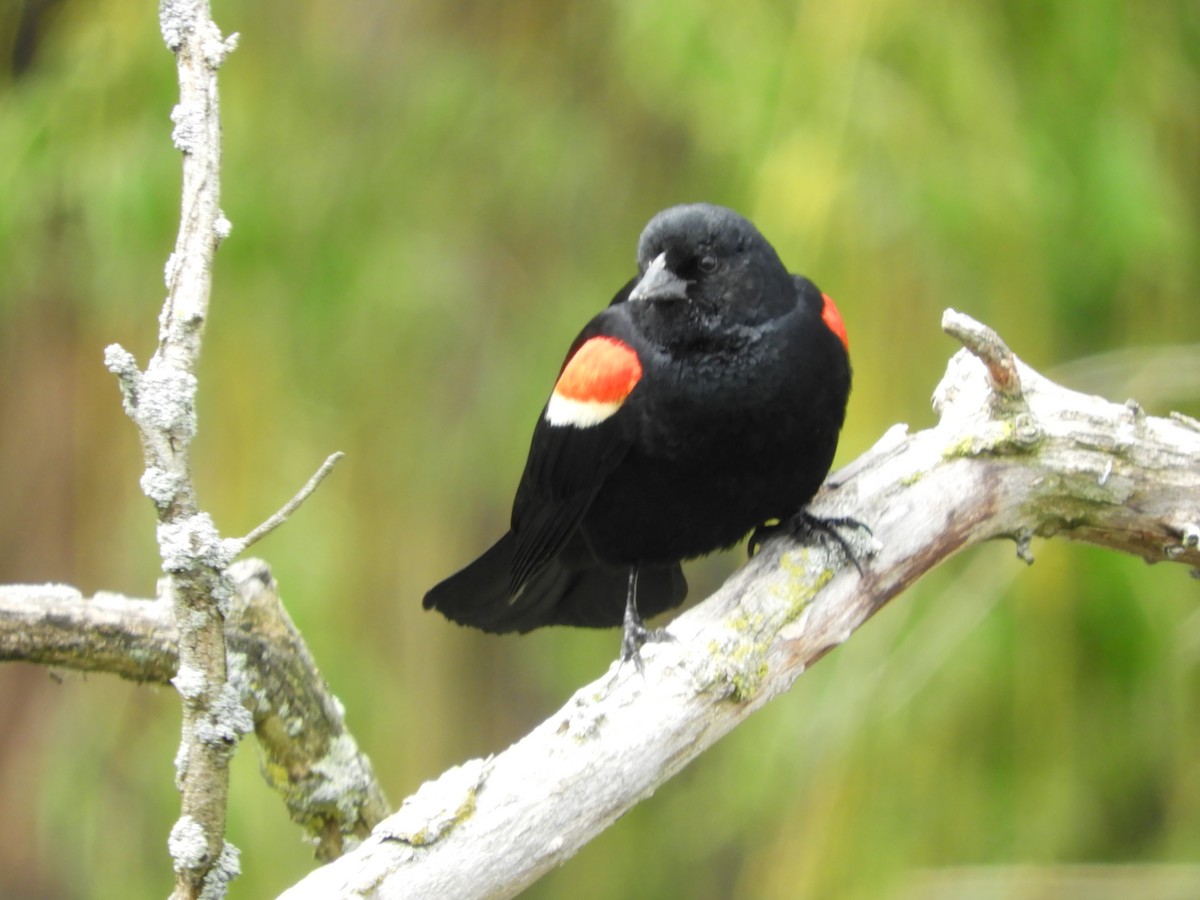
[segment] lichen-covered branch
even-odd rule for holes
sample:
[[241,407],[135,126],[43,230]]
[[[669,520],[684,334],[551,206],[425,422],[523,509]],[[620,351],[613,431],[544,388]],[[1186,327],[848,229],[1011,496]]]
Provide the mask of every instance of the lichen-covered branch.
[[[341,704],[327,687],[301,637],[285,611],[268,566],[258,559],[235,562],[228,573],[237,585],[226,619],[228,679],[251,716],[261,751],[264,776],[286,801],[292,820],[304,827],[319,859],[328,862],[359,843],[390,810],[368,760],[347,729]],[[0,661],[22,661],[79,671],[112,673],[136,682],[168,683],[178,670],[177,628],[170,603],[103,593],[87,598],[65,585],[0,585]]]
[[999,537],[1014,539],[1027,557],[1031,536],[1062,536],[1161,561],[1200,566],[1200,428],[1186,417],[1152,418],[1134,404],[1116,404],[1056,386],[1017,360],[995,333],[966,316],[948,315],[947,328],[969,348],[954,356],[934,398],[940,424],[916,435],[894,426],[867,454],[832,476],[811,508],[819,516],[853,516],[872,527],[874,538],[847,533],[865,570],[859,575],[833,543],[802,546],[787,538],[774,538],[714,595],[669,624],[674,640],[644,647],[645,675],[615,664],[606,677],[583,688],[557,713],[516,744],[492,758],[468,761],[422,787],[357,850],[315,872],[284,894],[287,899],[510,897],[564,860],[848,638],[890,599],[960,548]]
[[177,638],[172,611],[164,602],[103,592],[85,599],[75,587],[59,584],[0,586],[0,662],[26,662],[84,672],[108,672],[136,682],[168,683],[177,668]]
[[346,727],[343,707],[324,681],[302,637],[279,600],[276,585],[265,563],[254,559],[237,562],[229,571],[240,587],[228,624],[229,679],[253,714],[256,735],[265,755],[263,771],[268,782],[283,796],[292,819],[303,826],[313,842],[318,860],[328,861],[357,846],[390,810],[369,760]]
[[235,589],[224,574],[236,549],[221,539],[211,519],[197,505],[191,477],[190,444],[196,430],[196,375],[211,290],[212,260],[219,242],[231,228],[219,209],[220,141],[217,71],[236,39],[223,39],[211,18],[208,0],[161,0],[159,9],[162,34],[177,63],[181,99],[172,114],[174,144],[183,156],[181,221],[175,248],[166,265],[167,296],[159,319],[159,344],[144,373],[140,371],[132,354],[115,344],[105,351],[106,366],[119,378],[126,411],[139,429],[146,464],[141,486],[159,513],[158,539],[165,577],[161,590],[173,607],[178,633],[178,668],[172,681],[183,700],[182,737],[175,764],[182,810],[168,841],[176,875],[175,898],[223,897],[225,884],[238,873],[236,850],[224,840],[228,779],[228,760],[240,737],[251,728],[251,720],[227,680],[223,616]]

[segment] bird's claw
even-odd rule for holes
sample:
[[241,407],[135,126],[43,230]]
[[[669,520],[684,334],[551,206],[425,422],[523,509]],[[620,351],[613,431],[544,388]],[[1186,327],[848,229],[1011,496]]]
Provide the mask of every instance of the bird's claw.
[[873,535],[871,528],[863,522],[852,517],[818,517],[804,509],[782,522],[768,525],[762,525],[755,529],[748,542],[748,550],[750,557],[755,554],[762,543],[782,529],[798,540],[814,538],[835,543],[861,576],[865,572],[850,544],[837,529],[844,528],[851,528],[864,531],[869,535]]
[[749,558],[753,557],[764,542],[776,534],[783,525],[777,522],[773,524],[762,524],[755,528],[748,540],[747,547],[747,553]]
[[664,628],[654,629],[648,629],[639,618],[631,618],[627,616],[624,626],[620,654],[620,660],[622,664],[632,661],[638,673],[644,675],[644,665],[641,655],[641,648],[647,643],[665,642],[674,641],[675,637]]

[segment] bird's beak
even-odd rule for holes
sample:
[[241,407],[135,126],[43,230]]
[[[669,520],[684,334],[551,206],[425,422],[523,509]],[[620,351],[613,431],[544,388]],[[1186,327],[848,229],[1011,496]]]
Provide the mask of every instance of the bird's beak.
[[682,300],[687,298],[686,292],[687,282],[679,277],[667,267],[665,250],[657,256],[648,267],[629,295],[629,301],[666,300]]

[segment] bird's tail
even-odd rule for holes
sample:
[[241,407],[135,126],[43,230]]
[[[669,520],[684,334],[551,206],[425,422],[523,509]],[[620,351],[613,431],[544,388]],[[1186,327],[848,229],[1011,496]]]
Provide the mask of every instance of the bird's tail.
[[[513,593],[509,588],[516,538],[509,532],[473,563],[432,588],[423,599],[425,609],[437,609],[453,621],[494,633],[527,632],[538,627],[557,624],[584,627],[613,627],[622,625],[628,580],[628,569],[608,567],[596,561],[577,534],[562,551],[542,566]],[[640,566],[638,584],[638,608],[646,619],[679,604],[686,595],[687,585],[679,564],[664,566]]]

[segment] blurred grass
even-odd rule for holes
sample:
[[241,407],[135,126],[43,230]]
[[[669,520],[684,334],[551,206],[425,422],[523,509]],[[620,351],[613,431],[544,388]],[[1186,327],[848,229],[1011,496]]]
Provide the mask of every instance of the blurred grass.
[[[280,505],[333,448],[349,456],[303,511],[259,548],[394,801],[461,759],[502,749],[603,669],[616,651],[616,634],[555,631],[511,639],[476,635],[420,611],[422,591],[483,548],[503,527],[534,419],[570,338],[630,273],[637,232],[657,208],[696,198],[728,203],[754,218],[788,262],[838,299],[850,332],[857,381],[839,459],[852,459],[894,421],[929,424],[927,400],[953,348],[936,327],[943,307],[959,307],[997,327],[1023,359],[1044,369],[1121,350],[1121,366],[1079,363],[1062,376],[1119,401],[1135,390],[1153,413],[1200,412],[1196,367],[1160,364],[1200,343],[1200,14],[1191,2],[748,4],[646,0],[590,4],[297,3],[216,5],[218,24],[243,36],[222,72],[225,155],[223,206],[235,228],[220,253],[202,376],[196,474],[202,499],[226,534],[242,534]],[[1027,571],[1005,546],[979,548],[934,573],[766,710],[528,893],[531,897],[903,897],[932,871],[972,866],[1198,862],[1200,843],[1197,588],[1182,571],[1051,542]],[[141,453],[100,354],[112,340],[148,356],[177,218],[179,161],[168,140],[176,83],[150,5],[18,0],[0,11],[0,583],[54,580],[148,596],[157,573],[152,511],[137,489]],[[0,713],[9,724],[0,752],[0,895],[16,898],[161,896],[169,887],[164,841],[177,807],[170,777],[178,717],[172,693],[12,665],[0,670]],[[244,852],[232,897],[270,896],[310,867],[298,834],[257,776],[250,744],[236,758],[229,838]],[[692,568],[693,596],[703,596],[737,560],[728,556]]]

